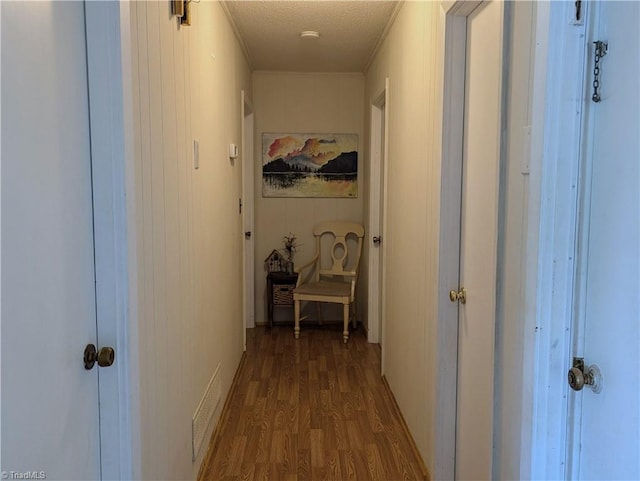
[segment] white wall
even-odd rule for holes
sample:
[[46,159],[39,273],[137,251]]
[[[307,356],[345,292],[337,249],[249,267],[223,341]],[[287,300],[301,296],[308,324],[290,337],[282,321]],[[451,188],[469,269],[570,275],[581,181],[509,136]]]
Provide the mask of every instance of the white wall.
[[[133,461],[142,479],[194,479],[207,449],[209,434],[196,462],[192,463],[191,446],[191,419],[215,369],[220,364],[223,403],[242,354],[243,332],[242,305],[242,226],[237,204],[241,191],[241,165],[230,162],[227,153],[228,142],[241,143],[240,91],[251,87],[250,70],[233,32],[218,2],[191,3],[192,25],[180,27],[170,13],[170,2],[130,2],[134,120],[134,158],[135,232],[131,233],[137,246],[138,344],[131,349],[139,372],[139,410],[139,458]],[[198,139],[200,144],[200,169],[194,170],[192,162],[192,139]],[[216,423],[220,413],[219,408],[215,414]]]
[[[253,72],[253,103],[256,122],[255,135],[255,261],[256,324],[267,323],[266,269],[263,262],[273,249],[283,249],[282,238],[291,232],[297,235],[300,246],[293,261],[298,265],[310,260],[316,250],[311,230],[316,223],[327,220],[348,220],[363,223],[363,179],[365,174],[364,141],[364,75],[357,73],[313,73]],[[262,136],[263,132],[272,133],[353,133],[358,135],[359,166],[357,198],[262,198]],[[335,311],[329,306],[323,306],[324,319],[342,319],[341,309]],[[274,320],[290,320],[292,315],[291,309],[275,309]],[[310,314],[316,318],[315,307],[311,305]]]
[[387,273],[383,287],[386,291],[386,307],[383,317],[384,330],[383,345],[385,374],[427,467],[433,466],[434,439],[438,434],[434,428],[436,338],[435,329],[437,318],[437,263],[438,257],[442,92],[441,81],[443,16],[438,2],[407,2],[402,7],[387,37],[366,74],[367,117],[370,104],[383,89],[385,78],[389,77],[389,102],[387,106],[389,118],[387,225],[386,237]]

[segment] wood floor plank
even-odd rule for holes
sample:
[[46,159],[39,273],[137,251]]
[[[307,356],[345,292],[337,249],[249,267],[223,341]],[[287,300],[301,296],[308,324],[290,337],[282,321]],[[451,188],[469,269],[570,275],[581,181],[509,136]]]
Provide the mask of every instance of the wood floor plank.
[[358,481],[356,466],[352,451],[339,451],[341,467],[342,480],[349,481]]
[[297,475],[299,481],[309,481],[312,479],[311,464],[311,454],[310,449],[300,449],[298,452],[298,456]]
[[253,481],[255,473],[255,463],[251,463],[243,462],[241,468],[241,473],[239,477],[239,481]]
[[347,346],[342,343],[341,330],[335,325],[326,324],[315,329],[311,326],[305,328],[304,336],[295,341],[290,327],[256,328],[247,331],[247,351],[228,398],[222,415],[200,473],[199,481],[311,481],[334,480],[363,481],[409,481],[426,479],[422,462],[417,456],[413,442],[407,435],[406,426],[399,415],[397,405],[380,375],[380,347],[368,343],[362,331],[352,331]]
[[311,444],[311,464],[312,468],[320,467],[324,467],[325,463],[324,431],[321,429],[312,429],[310,434]]
[[369,470],[370,476],[371,481],[388,481],[387,475],[392,476],[392,473],[386,472],[383,466],[378,447],[376,444],[367,444],[366,448],[367,458],[368,463],[367,464]]
[[328,450],[327,453],[326,459],[327,475],[329,479],[334,480],[340,480],[343,478],[340,458],[338,450]]
[[[271,465],[269,464],[256,464],[254,474],[253,481],[269,481],[270,477],[270,473]],[[214,481],[215,477],[210,480]]]
[[227,475],[232,476],[240,476],[243,458],[247,440],[246,436],[236,436],[232,444],[230,454],[230,462],[227,467]]

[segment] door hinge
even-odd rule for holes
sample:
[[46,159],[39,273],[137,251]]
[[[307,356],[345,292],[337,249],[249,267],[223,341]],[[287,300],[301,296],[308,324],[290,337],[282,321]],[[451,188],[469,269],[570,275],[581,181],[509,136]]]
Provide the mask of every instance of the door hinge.
[[600,89],[600,61],[607,53],[608,47],[608,43],[603,41],[598,40],[593,42],[594,46],[594,61],[593,84],[593,90],[592,101],[596,103],[601,102]]
[[582,6],[582,1],[580,0],[576,0],[574,4],[575,6],[575,10],[573,22],[574,25],[582,25],[583,21],[582,20],[583,15]]
[[238,207],[239,205],[239,214],[242,214],[242,206],[243,208],[242,198],[239,198]]

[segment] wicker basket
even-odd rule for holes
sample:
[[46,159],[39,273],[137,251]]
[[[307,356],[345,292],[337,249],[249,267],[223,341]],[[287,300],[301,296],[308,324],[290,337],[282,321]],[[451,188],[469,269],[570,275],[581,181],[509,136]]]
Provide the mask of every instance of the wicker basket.
[[293,290],[296,285],[288,284],[278,284],[274,283],[273,288],[273,305],[293,305]]

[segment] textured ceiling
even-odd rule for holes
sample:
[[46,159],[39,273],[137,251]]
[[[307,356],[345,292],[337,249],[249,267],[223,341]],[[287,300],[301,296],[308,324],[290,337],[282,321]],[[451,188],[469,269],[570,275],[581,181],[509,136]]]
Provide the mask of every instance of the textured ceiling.
[[[399,1],[371,1],[359,0],[337,1],[317,0],[295,1],[277,1],[269,0],[255,1],[233,0],[222,2],[243,43],[253,70],[317,72],[362,72],[368,64],[380,40],[397,11]],[[313,30],[320,32],[320,37],[313,39],[300,38],[300,31]]]

